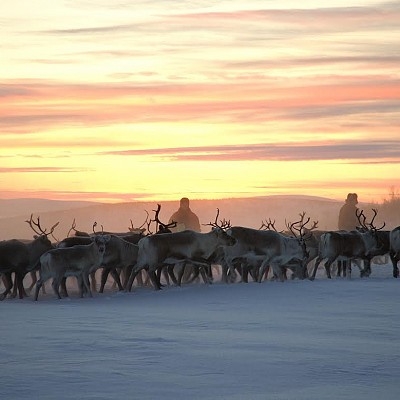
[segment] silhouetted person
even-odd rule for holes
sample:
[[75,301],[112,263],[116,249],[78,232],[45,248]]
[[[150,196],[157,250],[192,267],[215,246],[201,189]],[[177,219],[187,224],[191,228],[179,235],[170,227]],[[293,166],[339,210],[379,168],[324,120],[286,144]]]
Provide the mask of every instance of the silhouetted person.
[[174,232],[186,230],[186,229],[195,231],[200,233],[200,224],[199,219],[195,213],[190,209],[189,204],[189,198],[183,197],[180,201],[180,206],[178,210],[172,214],[169,220],[169,224],[173,221],[177,222],[177,227],[170,229]]
[[[351,231],[356,230],[356,228],[359,224],[358,219],[356,213],[358,209],[356,206],[358,203],[358,197],[356,193],[349,193],[345,201],[345,204],[341,207],[339,212],[338,227],[339,230]],[[338,261],[338,277],[343,269],[343,276],[346,276],[347,261]],[[351,260],[348,265],[351,269]]]
[[350,231],[355,230],[358,225],[359,225],[357,216],[356,215],[356,211],[358,210],[356,206],[358,203],[358,197],[356,193],[349,193],[346,200],[344,205],[341,208],[339,212],[338,229],[341,230]]

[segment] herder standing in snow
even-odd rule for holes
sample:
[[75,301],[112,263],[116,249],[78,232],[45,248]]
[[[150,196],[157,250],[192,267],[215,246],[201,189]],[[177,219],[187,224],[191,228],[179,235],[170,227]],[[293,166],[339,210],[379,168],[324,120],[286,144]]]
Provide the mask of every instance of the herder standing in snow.
[[169,220],[170,224],[172,221],[177,222],[176,228],[171,228],[174,232],[186,230],[186,229],[195,231],[200,233],[200,224],[199,219],[195,213],[191,210],[189,204],[189,200],[186,196],[180,199],[180,206],[178,210],[174,213],[172,215]]

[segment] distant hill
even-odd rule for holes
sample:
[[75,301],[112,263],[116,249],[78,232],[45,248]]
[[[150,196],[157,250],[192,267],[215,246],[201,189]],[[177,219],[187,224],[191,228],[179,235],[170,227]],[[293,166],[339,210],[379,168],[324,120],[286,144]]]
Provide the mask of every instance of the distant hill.
[[63,201],[43,199],[18,198],[20,199],[0,199],[0,218],[10,217],[24,215],[27,213],[39,213],[55,211],[68,209],[79,208],[97,204],[93,202],[83,201]]
[[[92,202],[80,202],[60,201],[41,199],[17,199],[13,200],[0,200],[0,240],[15,238],[31,239],[34,233],[25,221],[33,214],[34,218],[40,217],[41,226],[48,229],[57,222],[60,222],[54,233],[58,239],[65,238],[75,218],[77,230],[92,232],[93,223],[97,221],[99,231],[102,225],[105,231],[127,232],[132,223],[136,228],[142,225],[146,218],[146,209],[152,219],[157,206],[157,202],[131,202],[112,204],[108,204]],[[219,220],[230,220],[232,225],[239,225],[259,229],[263,221],[270,219],[275,222],[276,230],[286,230],[285,221],[292,222],[298,220],[300,213],[304,212],[313,221],[318,221],[318,228],[325,230],[336,230],[339,210],[343,203],[332,199],[312,196],[283,195],[259,197],[206,200],[191,200],[190,204],[192,209],[199,217],[204,233],[211,228],[205,225],[215,220],[218,207],[220,211]],[[179,205],[179,201],[165,201],[161,203],[160,221],[167,223],[169,218]],[[395,217],[386,219],[386,229],[392,229],[400,223]],[[374,205],[360,203],[358,207],[365,210],[367,216],[371,214],[371,209]],[[380,214],[375,221],[378,226],[382,223]]]
[[[25,221],[33,213],[35,218],[39,216],[43,228],[50,228],[54,223],[60,222],[54,234],[59,240],[66,236],[75,218],[77,229],[91,232],[92,226],[95,221],[107,231],[127,231],[132,222],[135,227],[142,225],[146,218],[146,209],[153,218],[157,202],[136,202],[109,204],[86,202],[69,202],[48,200],[26,199],[0,200],[1,211],[0,215],[0,239],[23,238],[32,238],[33,232]],[[215,220],[218,207],[220,211],[219,220],[225,219],[230,221],[232,225],[240,225],[259,229],[263,220],[270,219],[275,221],[275,225],[278,230],[285,230],[285,221],[294,222],[302,211],[306,213],[312,221],[316,220],[320,229],[336,229],[338,212],[342,203],[335,200],[319,197],[297,196],[268,196],[237,199],[191,200],[191,208],[199,217],[201,224],[207,224]],[[161,203],[160,220],[166,223],[173,212],[178,208],[178,201],[166,201]],[[204,226],[203,230],[208,231],[210,227]]]

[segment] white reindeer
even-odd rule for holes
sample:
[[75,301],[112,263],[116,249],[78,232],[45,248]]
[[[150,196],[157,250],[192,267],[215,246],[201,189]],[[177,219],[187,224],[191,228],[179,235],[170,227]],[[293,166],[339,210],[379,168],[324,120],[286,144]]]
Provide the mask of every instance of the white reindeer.
[[52,288],[59,299],[61,299],[59,288],[61,282],[64,277],[73,276],[77,277],[79,284],[80,292],[80,296],[83,297],[82,287],[84,286],[90,297],[92,297],[88,276],[101,266],[106,247],[106,243],[110,240],[110,236],[100,234],[92,237],[92,243],[87,245],[78,245],[67,248],[59,248],[53,249],[47,252],[40,257],[40,277],[36,284],[35,296],[34,300],[37,301],[40,288],[48,279],[53,278]]

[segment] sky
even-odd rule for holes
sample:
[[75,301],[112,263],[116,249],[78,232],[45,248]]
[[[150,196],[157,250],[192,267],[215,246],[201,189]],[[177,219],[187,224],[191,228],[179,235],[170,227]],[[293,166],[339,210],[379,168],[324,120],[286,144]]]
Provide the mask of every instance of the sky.
[[357,192],[361,201],[381,201],[400,186],[400,1],[283,1],[251,0],[208,1],[36,0],[14,0],[0,3],[0,198],[24,197],[111,202],[146,200],[173,200],[185,196],[202,199],[294,194],[322,196],[342,200],[348,192]]

